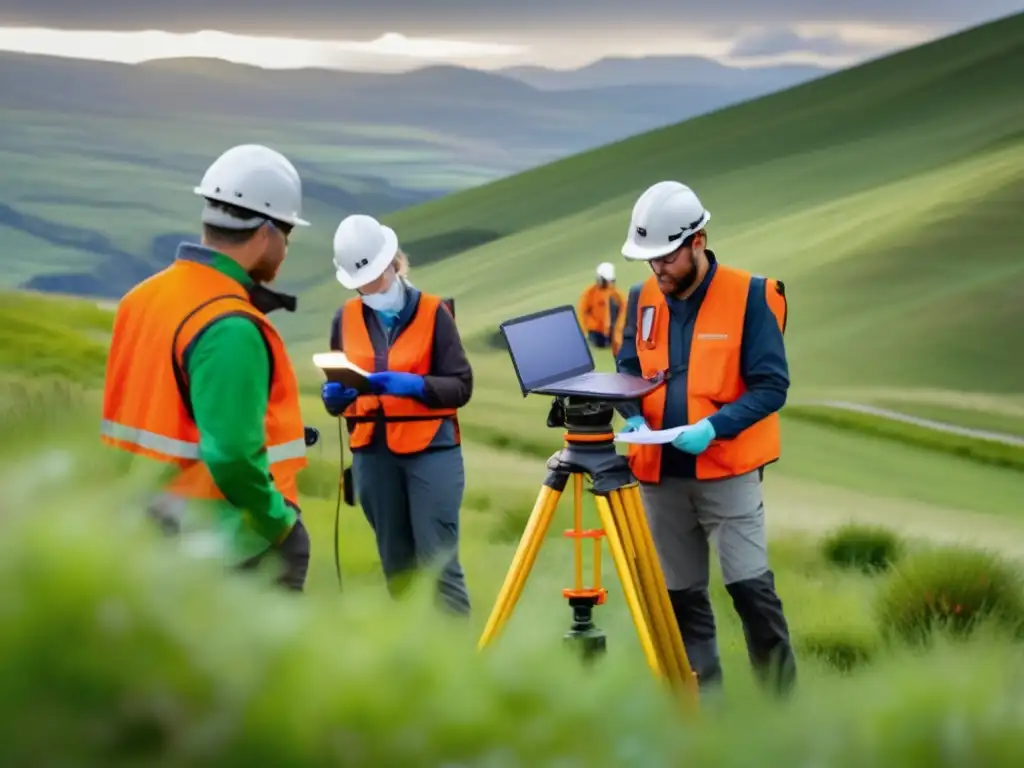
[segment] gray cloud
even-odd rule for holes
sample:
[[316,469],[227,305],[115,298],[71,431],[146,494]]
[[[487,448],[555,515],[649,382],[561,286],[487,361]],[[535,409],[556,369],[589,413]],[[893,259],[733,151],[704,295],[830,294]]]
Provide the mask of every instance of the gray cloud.
[[842,56],[860,53],[860,47],[831,35],[802,36],[789,27],[770,27],[753,32],[742,34],[733,45],[729,55],[737,57],[769,57],[788,52],[796,51],[817,54],[824,56]]
[[272,33],[326,37],[366,37],[393,30],[407,34],[470,34],[511,36],[530,33],[567,38],[612,29],[627,33],[653,29],[666,36],[673,28],[796,23],[800,21],[895,23],[922,23],[949,28],[965,26],[1020,11],[1020,0],[858,0],[724,0],[718,3],[692,0],[461,0],[220,0],[101,0],[0,0],[0,24],[90,29],[123,29],[158,28],[177,32],[208,28],[244,33]]

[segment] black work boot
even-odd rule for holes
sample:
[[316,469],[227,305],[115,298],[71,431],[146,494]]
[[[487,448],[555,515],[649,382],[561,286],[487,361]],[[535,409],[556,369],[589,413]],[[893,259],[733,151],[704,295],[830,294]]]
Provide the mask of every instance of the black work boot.
[[725,585],[732,598],[734,606],[742,622],[750,662],[760,683],[778,695],[789,694],[796,682],[796,665],[782,604],[776,592],[773,571],[769,570],[758,577]]
[[674,613],[683,639],[684,645],[691,667],[698,677],[699,686],[702,694],[720,690],[723,682],[723,675],[718,652],[715,621],[708,590],[705,586],[686,590],[670,590],[669,594]]

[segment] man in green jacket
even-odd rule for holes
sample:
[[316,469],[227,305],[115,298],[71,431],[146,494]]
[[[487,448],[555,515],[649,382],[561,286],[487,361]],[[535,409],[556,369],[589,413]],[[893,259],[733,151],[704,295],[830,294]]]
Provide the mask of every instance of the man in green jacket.
[[[225,152],[209,169],[195,192],[205,198],[202,246],[183,242],[171,267],[134,287],[119,304],[108,362],[103,425],[103,441],[119,448],[176,463],[169,488],[150,506],[150,513],[168,532],[185,534],[185,542],[202,542],[213,521],[218,549],[243,568],[255,567],[272,550],[285,562],[280,584],[301,592],[308,568],[310,541],[298,509],[294,480],[297,459],[304,462],[305,444],[293,371],[279,336],[258,318],[275,309],[295,310],[295,299],[268,289],[286,255],[291,228],[300,224],[301,184],[293,166],[282,155],[259,145],[244,145]],[[176,362],[181,331],[203,308],[225,298],[239,309],[254,308],[257,312],[215,310],[186,343],[174,373],[152,362],[165,360],[163,348]],[[204,465],[216,489],[176,491],[173,477],[180,475],[182,459]],[[180,401],[188,415],[168,416],[170,398]],[[285,423],[288,439],[275,441],[272,424]],[[198,431],[197,443],[182,438]]]

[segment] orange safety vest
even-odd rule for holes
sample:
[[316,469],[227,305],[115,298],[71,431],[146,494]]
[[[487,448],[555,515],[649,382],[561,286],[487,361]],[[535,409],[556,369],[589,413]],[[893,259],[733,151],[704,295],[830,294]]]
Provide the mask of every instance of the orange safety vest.
[[[744,320],[751,273],[719,264],[695,319],[687,373],[687,396],[688,422],[692,424],[712,415],[724,405],[738,399],[745,391],[740,365]],[[696,457],[696,477],[703,480],[736,476],[761,467],[778,459],[780,452],[779,416],[775,413],[761,420],[732,439],[713,441],[706,451]],[[653,274],[643,285],[638,299],[636,345],[643,376],[649,380],[663,373],[670,376],[669,341],[670,310]],[[630,445],[627,455],[633,475],[641,482],[656,483],[660,481],[662,445]],[[668,384],[664,383],[641,400],[642,414],[652,429],[662,429]],[[787,305],[782,282],[766,279],[766,298],[781,330],[785,330]]]
[[581,296],[578,311],[584,332],[594,331],[610,337],[616,332],[617,328],[612,326],[611,319],[611,306],[613,302],[617,303],[619,308],[615,326],[621,326],[624,322],[624,301],[621,292],[611,286],[602,287],[595,283],[587,287]]
[[258,322],[273,358],[265,427],[267,455],[274,484],[287,500],[298,506],[297,474],[306,464],[305,431],[301,416],[298,383],[282,339],[267,317],[252,305],[243,286],[209,265],[180,259],[162,271],[140,283],[122,298],[116,314],[106,372],[101,440],[111,446],[181,467],[166,491],[185,498],[224,499],[200,456],[198,428],[192,416],[183,354],[192,340],[215,320],[226,315],[245,314]]
[[[457,443],[459,439],[459,428],[455,409],[434,409],[413,398],[382,395],[358,397],[343,415],[352,422],[350,445],[354,450],[371,444],[376,422],[383,421],[386,426],[387,447],[396,454],[411,454],[426,450],[447,418],[454,419]],[[442,302],[441,298],[421,292],[414,315],[387,352],[385,370],[427,375],[430,371],[437,311]],[[341,321],[342,349],[350,361],[366,371],[376,371],[376,356],[364,316],[362,299],[354,297],[344,304]]]

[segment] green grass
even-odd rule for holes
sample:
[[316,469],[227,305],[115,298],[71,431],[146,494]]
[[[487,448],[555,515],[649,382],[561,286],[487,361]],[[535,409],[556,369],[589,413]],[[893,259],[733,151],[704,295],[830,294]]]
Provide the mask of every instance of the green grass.
[[785,409],[786,417],[882,437],[944,453],[961,456],[983,463],[1024,472],[1024,447],[983,439],[947,433],[938,430],[863,413],[822,406],[790,406]]
[[[794,699],[781,707],[759,696],[747,669],[742,634],[716,567],[712,584],[727,675],[727,699],[698,719],[687,719],[645,667],[616,579],[606,579],[611,595],[596,617],[609,637],[609,653],[596,668],[585,669],[560,649],[569,614],[559,590],[571,580],[570,544],[555,536],[546,544],[506,633],[482,655],[474,645],[513,548],[498,510],[513,491],[524,494],[537,474],[535,464],[468,445],[472,498],[491,506],[464,510],[463,553],[476,608],[467,626],[438,616],[422,589],[401,605],[391,605],[380,582],[368,528],[357,512],[344,511],[342,545],[347,589],[339,600],[332,577],[329,500],[305,497],[302,504],[315,541],[308,593],[300,600],[267,592],[262,578],[227,578],[209,561],[190,559],[160,541],[131,514],[135,490],[111,482],[116,472],[89,432],[69,428],[67,419],[41,419],[28,410],[25,421],[44,426],[0,467],[5,492],[0,541],[0,610],[7,630],[0,637],[0,705],[7,714],[1,731],[10,760],[98,766],[285,764],[300,766],[385,764],[420,765],[677,765],[684,760],[719,766],[748,765],[753,748],[761,766],[783,766],[821,759],[837,766],[873,764],[934,765],[952,753],[958,762],[1013,766],[1024,756],[1009,705],[1019,697],[1020,648],[995,624],[965,640],[937,639],[925,653],[883,636],[880,622],[920,586],[830,565],[813,536],[772,539],[771,557],[801,660],[800,686]],[[42,399],[31,407],[72,417],[83,406]],[[951,727],[968,737],[947,745],[944,740]],[[569,522],[567,504],[554,530]],[[1009,607],[1023,594],[1006,593]]]
[[903,400],[882,398],[874,400],[871,404],[906,415],[938,422],[950,423],[974,429],[1020,437],[1024,437],[1024,410],[996,411],[962,405],[953,405],[922,402],[908,402]]
[[112,326],[113,314],[96,306],[94,302],[0,291],[0,370],[4,375],[33,378],[53,376],[83,384],[97,384],[102,382],[107,354],[107,341]]

